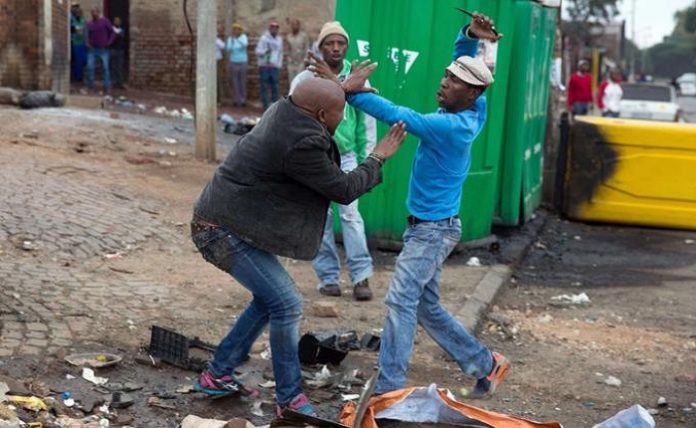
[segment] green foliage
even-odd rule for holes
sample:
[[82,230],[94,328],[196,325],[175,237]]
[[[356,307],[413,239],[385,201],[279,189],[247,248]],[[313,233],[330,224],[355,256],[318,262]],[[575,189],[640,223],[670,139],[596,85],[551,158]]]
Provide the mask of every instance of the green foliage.
[[609,22],[614,17],[618,14],[618,6],[619,0],[568,0],[567,12],[573,22],[580,22],[585,23],[589,21]]
[[696,0],[693,5],[685,9],[675,13],[675,27],[671,35],[662,42],[648,49],[645,56],[647,64],[646,70],[655,75],[665,77],[676,77],[684,73],[696,71]]

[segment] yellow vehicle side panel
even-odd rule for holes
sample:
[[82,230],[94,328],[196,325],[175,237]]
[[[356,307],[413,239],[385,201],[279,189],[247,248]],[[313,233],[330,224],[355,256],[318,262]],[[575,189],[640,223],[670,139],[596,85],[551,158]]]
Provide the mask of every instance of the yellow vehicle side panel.
[[[696,125],[664,123],[630,120],[584,117],[577,120],[579,126],[595,126],[599,136],[592,141],[573,141],[573,145],[584,144],[593,145],[591,150],[571,150],[571,156],[598,156],[593,162],[598,162],[594,177],[597,181],[588,199],[571,203],[570,216],[578,219],[666,227],[696,229]],[[580,165],[577,159],[571,159],[571,164]],[[571,167],[569,175],[579,173]]]

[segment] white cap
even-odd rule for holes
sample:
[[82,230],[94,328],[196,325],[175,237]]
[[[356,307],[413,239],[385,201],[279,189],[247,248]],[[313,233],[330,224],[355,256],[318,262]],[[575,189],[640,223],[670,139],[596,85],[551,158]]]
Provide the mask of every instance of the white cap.
[[447,68],[450,72],[463,81],[471,85],[487,87],[494,82],[493,76],[488,68],[481,59],[467,56],[461,56],[451,63]]

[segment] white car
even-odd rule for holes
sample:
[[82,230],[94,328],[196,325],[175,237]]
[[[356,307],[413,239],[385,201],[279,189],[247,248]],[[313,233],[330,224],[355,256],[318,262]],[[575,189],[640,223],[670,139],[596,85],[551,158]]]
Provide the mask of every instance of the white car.
[[681,121],[682,115],[677,99],[676,93],[673,87],[666,85],[634,83],[622,83],[623,95],[620,105],[620,118],[622,118],[676,122]]
[[679,86],[679,91],[680,95],[685,96],[696,96],[696,73],[685,73],[676,80]]

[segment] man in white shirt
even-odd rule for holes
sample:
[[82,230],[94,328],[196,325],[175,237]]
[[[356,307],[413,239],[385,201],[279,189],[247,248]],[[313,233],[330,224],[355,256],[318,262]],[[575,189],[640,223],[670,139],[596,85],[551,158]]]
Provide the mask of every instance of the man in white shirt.
[[[279,23],[275,20],[270,23],[268,31],[264,32],[259,41],[255,50],[259,69],[259,76],[261,99],[264,111],[274,102],[279,99],[278,90],[279,77],[283,59],[283,42],[282,38],[279,34]],[[269,98],[269,90],[270,92],[270,101]]]

